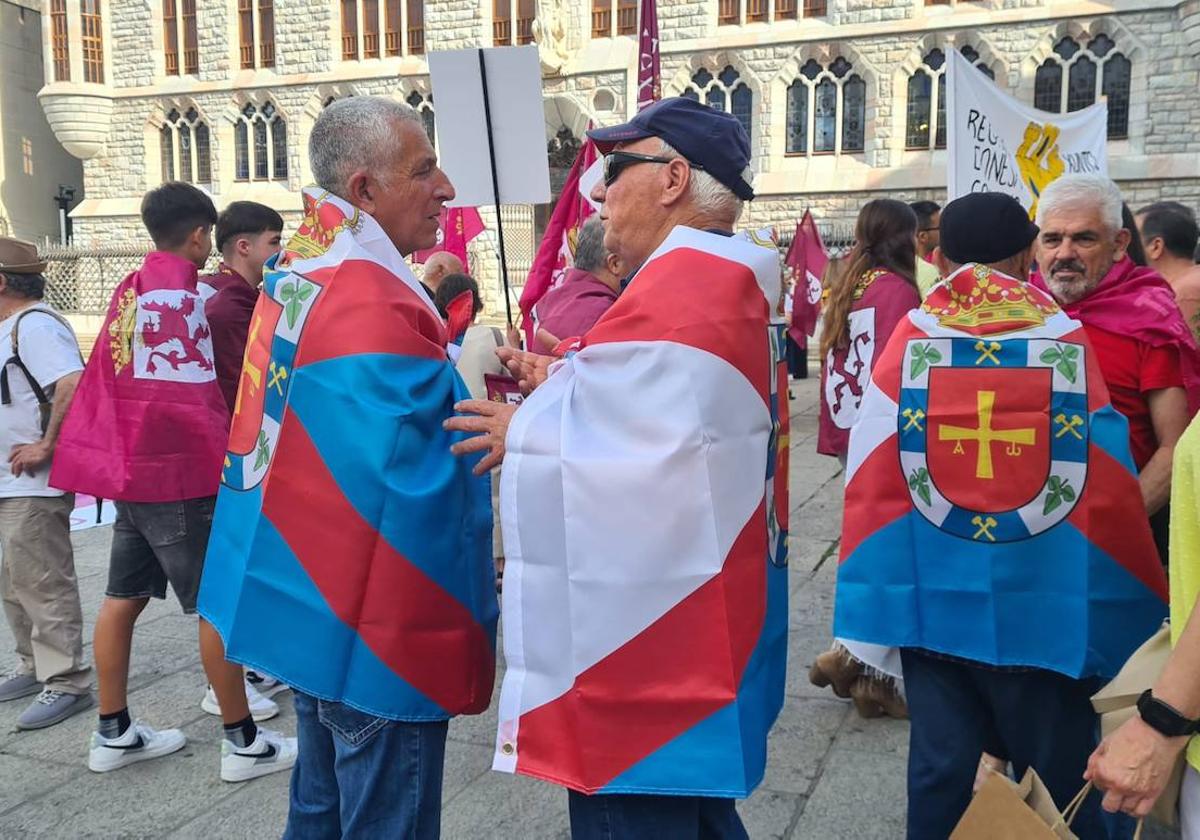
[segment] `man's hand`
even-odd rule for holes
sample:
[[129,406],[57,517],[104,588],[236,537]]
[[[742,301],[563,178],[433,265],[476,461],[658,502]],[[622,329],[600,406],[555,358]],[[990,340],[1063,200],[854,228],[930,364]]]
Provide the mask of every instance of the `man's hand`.
[[549,366],[556,360],[554,357],[505,347],[496,349],[498,357],[517,381],[521,393],[527,396],[547,379]]
[[468,400],[457,403],[454,407],[459,414],[444,421],[443,426],[446,430],[478,434],[452,445],[451,451],[456,457],[488,449],[488,454],[477,464],[473,471],[475,475],[483,475],[501,463],[505,454],[505,440],[509,424],[518,406],[487,400]]
[[1147,815],[1164,789],[1178,754],[1188,743],[1189,737],[1167,738],[1146,724],[1139,716],[1135,715],[1101,743],[1090,757],[1084,777],[1105,793],[1102,803],[1104,810],[1115,813],[1121,811],[1139,818]]
[[44,439],[34,443],[17,445],[12,447],[9,460],[11,471],[14,476],[19,476],[23,473],[31,476],[35,474],[36,469],[49,462],[53,453],[53,445]]

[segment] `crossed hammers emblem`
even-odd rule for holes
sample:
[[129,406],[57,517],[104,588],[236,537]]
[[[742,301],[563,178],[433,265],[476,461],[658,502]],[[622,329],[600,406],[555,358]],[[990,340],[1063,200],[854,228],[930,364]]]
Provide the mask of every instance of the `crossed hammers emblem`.
[[913,409],[905,409],[901,415],[907,419],[907,424],[903,427],[902,432],[906,432],[914,428],[919,432],[924,430],[921,422],[926,416],[925,412],[919,408],[914,411]]
[[990,361],[998,366],[1002,363],[995,354],[1002,349],[1002,345],[996,341],[986,342],[979,340],[974,344],[974,349],[981,354],[977,359],[975,364],[980,365],[986,360]]
[[972,539],[977,539],[985,538],[991,542],[997,541],[990,531],[998,524],[996,519],[990,516],[984,517],[977,515],[972,518],[971,523],[978,528]]
[[277,365],[273,360],[269,365],[270,377],[267,388],[275,388],[282,397],[283,393],[283,387],[282,382],[288,378],[288,369],[282,364]]
[[1057,438],[1061,438],[1068,433],[1072,434],[1077,440],[1083,440],[1083,437],[1076,428],[1083,425],[1083,418],[1079,415],[1072,415],[1069,420],[1065,413],[1059,413],[1053,420],[1061,426],[1055,436]]

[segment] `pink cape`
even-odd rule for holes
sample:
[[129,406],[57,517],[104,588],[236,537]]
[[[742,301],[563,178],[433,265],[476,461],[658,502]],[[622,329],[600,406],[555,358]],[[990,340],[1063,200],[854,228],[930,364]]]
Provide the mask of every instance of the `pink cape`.
[[227,439],[228,411],[216,380],[210,332],[197,289],[196,266],[173,254],[150,252],[140,269],[127,276],[113,293],[108,314],[60,432],[50,477],[52,486],[107,499],[134,502],[169,502],[216,495]]
[[[1200,410],[1200,349],[1180,310],[1171,287],[1163,277],[1151,268],[1138,266],[1127,256],[1114,265],[1092,293],[1080,301],[1061,307],[1069,316],[1082,322],[1121,335],[1128,335],[1155,347],[1173,347],[1177,350],[1191,415]],[[1031,276],[1032,285],[1049,292],[1045,279],[1038,271]]]

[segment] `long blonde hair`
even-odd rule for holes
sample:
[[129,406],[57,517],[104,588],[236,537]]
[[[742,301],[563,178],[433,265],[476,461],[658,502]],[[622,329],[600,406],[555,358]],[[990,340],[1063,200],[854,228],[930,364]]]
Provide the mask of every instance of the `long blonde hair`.
[[849,345],[849,315],[854,303],[854,293],[860,279],[870,270],[880,268],[900,276],[915,288],[917,217],[906,203],[890,199],[875,199],[863,205],[856,223],[856,243],[844,262],[844,268],[831,279],[822,319],[821,358],[825,359],[831,351]]

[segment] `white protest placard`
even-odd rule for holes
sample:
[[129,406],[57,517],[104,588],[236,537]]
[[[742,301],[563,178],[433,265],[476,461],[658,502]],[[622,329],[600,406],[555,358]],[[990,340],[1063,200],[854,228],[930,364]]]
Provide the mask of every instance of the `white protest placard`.
[[[457,197],[448,205],[474,207],[497,204],[546,203],[551,198],[539,60],[537,46],[437,51],[428,55],[432,92],[436,105],[435,116],[440,165],[453,183]],[[499,197],[495,194],[488,142],[490,117],[490,133],[494,147]],[[481,52],[486,73],[489,106],[485,112],[483,80],[480,61]]]
[[586,170],[582,174],[579,179],[579,193],[584,198],[594,211],[599,212],[601,205],[591,198],[591,192],[603,177],[604,156],[598,156],[595,162]]
[[972,192],[997,191],[1014,196],[1034,215],[1039,195],[1048,184],[1063,174],[1088,173],[1107,175],[1107,105],[1104,101],[1078,111],[1060,114],[1041,111],[1025,105],[1000,90],[995,83],[967,61],[957,50],[948,50],[947,109],[948,193],[951,200]]

